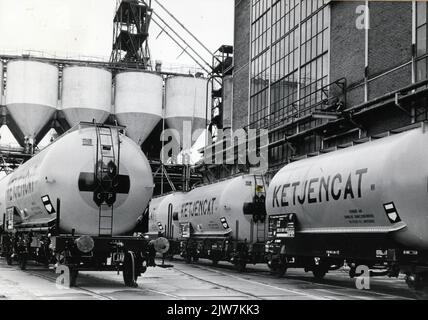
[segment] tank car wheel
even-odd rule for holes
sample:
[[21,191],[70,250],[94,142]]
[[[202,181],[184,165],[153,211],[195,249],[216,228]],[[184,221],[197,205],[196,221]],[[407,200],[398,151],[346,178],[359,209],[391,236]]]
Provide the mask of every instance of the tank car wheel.
[[349,271],[349,275],[351,279],[355,278],[356,274],[356,269],[355,267],[351,267]]
[[18,258],[19,262],[19,266],[21,270],[26,270],[27,264],[27,254],[20,254]]
[[246,262],[244,261],[238,261],[234,263],[235,270],[237,270],[239,272],[244,272],[246,269]]
[[13,259],[11,254],[6,254],[6,262],[8,266],[9,264],[9,266],[13,264]]
[[328,270],[326,267],[322,266],[316,266],[312,271],[313,275],[316,280],[322,280],[325,276],[327,274]]
[[130,287],[137,287],[138,271],[135,256],[133,252],[127,252],[124,259],[123,266],[123,278],[125,286]]
[[269,270],[271,275],[276,275],[277,273],[277,268],[273,266],[269,265],[268,264]]
[[78,272],[78,270],[74,268],[70,268],[70,287],[75,287],[77,282]]
[[422,291],[425,289],[426,279],[424,279],[424,275],[422,274],[408,274],[405,279],[406,281],[406,283],[410,289],[417,291]]
[[287,270],[287,266],[284,264],[282,264],[278,266],[275,271],[275,275],[279,278],[281,278],[286,274]]
[[186,263],[190,264],[192,262],[192,258],[191,255],[187,254],[185,254],[184,258]]

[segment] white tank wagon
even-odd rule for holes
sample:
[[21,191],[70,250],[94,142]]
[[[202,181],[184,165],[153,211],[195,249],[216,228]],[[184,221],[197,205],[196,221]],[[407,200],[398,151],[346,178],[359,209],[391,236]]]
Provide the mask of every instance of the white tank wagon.
[[196,134],[198,129],[205,129],[211,118],[211,111],[207,109],[207,93],[211,91],[208,80],[204,78],[200,78],[188,76],[174,76],[166,79],[165,89],[166,93],[165,120],[169,128],[177,130],[175,137],[177,141],[180,141],[182,146],[190,148],[192,146],[186,146],[189,142],[193,145],[198,137]]
[[138,218],[145,209],[152,195],[154,185],[150,165],[138,146],[130,139],[119,133],[120,127],[114,127],[83,123],[68,132],[0,181],[0,222],[5,232],[2,243],[2,252],[10,264],[14,256],[20,263],[21,267],[25,268],[26,261],[31,258],[47,263],[54,262],[68,265],[75,272],[80,269],[85,270],[123,270],[125,283],[129,285],[134,285],[137,275],[145,271],[146,267],[153,264],[154,251],[144,238],[133,236],[133,230],[137,223]]
[[156,238],[159,236],[163,236],[165,231],[163,225],[164,225],[163,221],[161,221],[159,216],[158,213],[158,209],[161,203],[165,198],[166,197],[155,197],[150,200],[148,215],[149,213],[148,224],[148,232],[145,234],[151,238]]
[[[316,276],[322,277],[332,266],[343,263],[343,258],[352,265],[351,276],[355,273],[355,266],[360,264],[373,267],[387,262],[390,275],[397,275],[400,269],[408,273],[416,266],[409,262],[419,260],[424,267],[428,266],[426,256],[428,248],[427,216],[428,200],[427,194],[428,166],[426,162],[428,155],[428,136],[425,125],[422,127],[337,151],[289,164],[277,173],[271,182],[266,201],[266,209],[269,219],[269,233],[272,248],[276,248],[269,262],[273,268],[284,272],[287,267],[300,266],[313,271]],[[420,254],[408,256],[409,252]]]
[[47,63],[30,60],[12,60],[7,63],[7,76],[6,103],[7,109],[13,119],[21,131],[29,140],[28,142],[33,145],[36,136],[50,120],[57,109],[58,97],[58,76],[59,72],[57,66]]
[[82,121],[92,122],[94,119],[96,123],[104,123],[112,111],[112,76],[111,72],[105,69],[85,66],[70,66],[64,68],[62,79],[62,111],[66,119],[70,126],[74,126]]
[[[187,193],[174,193],[163,197],[161,201],[157,199],[150,208],[149,217],[149,231],[153,234],[159,232],[167,237],[173,244],[177,239],[181,242],[180,251],[172,254],[180,253],[189,262],[196,261],[200,258],[209,258],[215,263],[221,260],[231,261],[240,270],[244,270],[246,263],[254,263],[263,261],[265,234],[266,229],[265,222],[265,182],[262,176],[246,175],[211,184],[197,187]],[[179,247],[171,244],[171,247]]]
[[151,238],[157,238],[158,236],[162,236],[172,240],[179,240],[179,224],[177,214],[173,215],[173,203],[176,203],[182,200],[186,193],[180,192],[174,192],[167,195],[153,198],[152,199],[149,206],[149,222],[147,235]]
[[186,195],[182,192],[174,192],[167,195],[152,198],[149,207],[148,231],[145,235],[150,239],[158,239],[159,237],[167,239],[169,242],[167,251],[165,251],[166,256],[173,256],[180,253],[180,244],[179,223],[177,213],[173,214],[173,203],[176,203]]
[[119,124],[126,127],[126,135],[140,145],[146,140],[157,124],[162,119],[163,81],[162,76],[154,73],[144,72],[123,72],[116,75],[115,80],[115,115]]

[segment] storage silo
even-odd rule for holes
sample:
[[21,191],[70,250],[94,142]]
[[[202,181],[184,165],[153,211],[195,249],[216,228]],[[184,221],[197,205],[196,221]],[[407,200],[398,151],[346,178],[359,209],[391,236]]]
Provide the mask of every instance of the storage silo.
[[70,66],[63,69],[62,98],[62,110],[66,119],[71,127],[82,121],[91,122],[94,120],[98,123],[104,123],[111,112],[112,92],[112,76],[111,72],[105,69],[85,66]]
[[[165,119],[169,127],[178,131],[179,136],[176,135],[176,139],[181,142],[183,147],[183,135],[189,135],[188,128],[191,129],[192,138],[190,143],[193,145],[197,138],[194,134],[198,129],[205,129],[211,118],[211,110],[207,111],[207,92],[211,92],[207,79],[188,76],[174,76],[166,79],[166,96]],[[188,136],[184,140],[184,148],[190,140]]]
[[29,60],[13,60],[7,63],[7,78],[6,105],[9,113],[24,135],[28,137],[30,143],[49,121],[57,109],[58,95],[58,68],[54,65],[42,62]]
[[115,97],[115,112],[116,118],[119,124],[126,127],[126,135],[140,145],[146,140],[157,124],[162,118],[163,78],[159,75],[154,73],[144,72],[136,72],[123,72],[116,75],[115,80],[116,84]]

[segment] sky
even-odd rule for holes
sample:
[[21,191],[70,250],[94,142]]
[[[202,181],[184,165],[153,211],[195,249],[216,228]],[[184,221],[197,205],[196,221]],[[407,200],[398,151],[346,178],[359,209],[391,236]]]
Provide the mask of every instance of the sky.
[[[84,59],[108,60],[111,52],[113,32],[113,18],[118,0],[0,0],[0,54],[20,54],[31,50],[33,55],[52,57]],[[233,44],[234,0],[158,0],[170,12],[188,29],[212,52],[216,51],[222,44]],[[152,60],[161,60],[165,69],[176,72],[185,72],[186,68],[196,66],[195,62],[182,51],[153,21],[149,31],[149,44]],[[153,10],[175,30],[179,30],[178,26],[168,14],[152,0]],[[3,125],[0,129],[0,143],[18,145],[7,127]],[[196,44],[193,39],[180,33],[207,61],[211,61],[209,54]],[[49,134],[45,140],[42,145],[49,144]],[[154,17],[158,22],[162,24],[159,18]]]
[[[113,18],[117,0],[0,0],[0,53],[18,53],[27,50],[39,51],[49,55],[78,58],[90,57],[108,59],[111,51],[113,28]],[[158,0],[172,13],[213,52],[222,44],[233,44],[233,13],[234,7],[233,0]],[[152,23],[150,30],[149,44],[153,60],[161,60],[166,65],[196,65],[186,54],[181,55],[182,51],[165,33],[159,34],[161,29]],[[156,13],[169,23],[173,20],[153,1],[153,7]],[[178,27],[173,23],[174,28]]]

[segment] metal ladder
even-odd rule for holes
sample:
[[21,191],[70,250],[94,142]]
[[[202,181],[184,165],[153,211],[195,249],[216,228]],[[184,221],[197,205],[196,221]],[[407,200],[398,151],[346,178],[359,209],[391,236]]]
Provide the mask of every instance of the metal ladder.
[[[257,242],[261,242],[260,241],[264,242],[266,239],[266,227],[267,223],[266,221],[263,223],[259,221],[259,222],[256,223],[256,232]],[[259,175],[254,175],[255,181],[255,196],[258,193],[257,186],[262,186],[264,191],[259,193],[263,193],[266,198],[266,185],[263,176]]]
[[[113,187],[114,178],[119,174],[119,142],[118,145],[118,153],[115,152],[113,134],[110,127],[102,127],[96,126],[97,142],[96,169],[96,180],[103,190],[102,192],[107,191],[103,194],[108,196]],[[109,205],[105,200],[99,206],[99,236],[112,236],[113,228],[114,209],[113,205]],[[114,164],[116,172],[110,172],[114,168],[110,164]],[[118,157],[116,158],[116,153]]]

